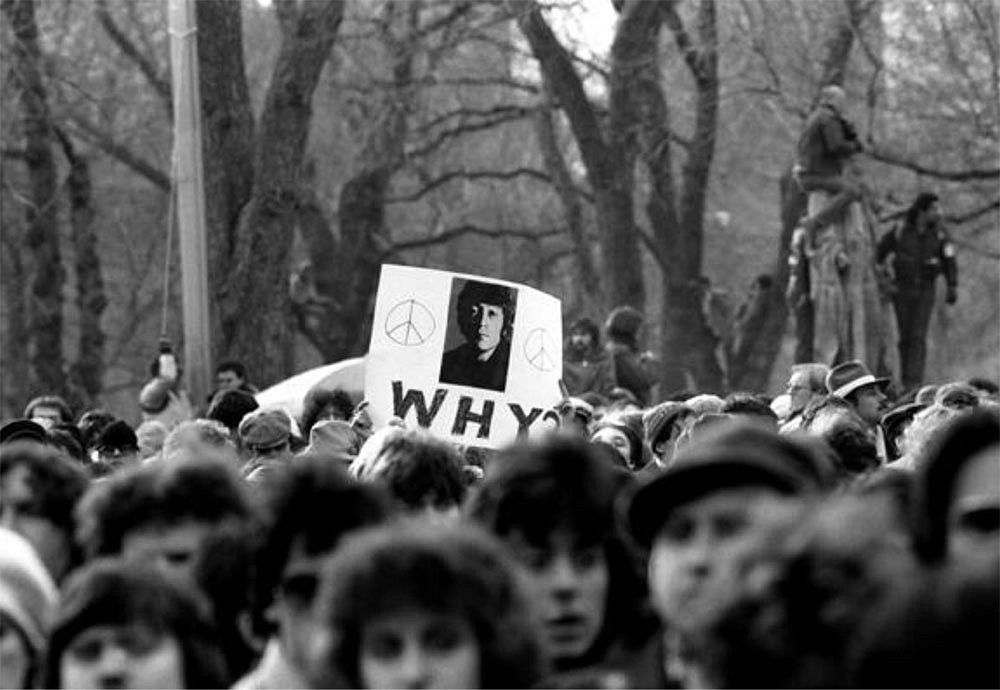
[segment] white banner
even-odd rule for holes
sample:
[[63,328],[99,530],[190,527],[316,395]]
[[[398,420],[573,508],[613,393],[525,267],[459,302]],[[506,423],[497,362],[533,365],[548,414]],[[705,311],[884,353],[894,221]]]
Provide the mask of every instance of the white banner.
[[556,427],[559,419],[552,408],[562,399],[558,382],[562,373],[561,301],[549,295],[524,285],[477,276],[394,265],[383,265],[373,320],[364,391],[376,426],[383,426],[392,415],[403,418],[408,427],[421,426],[455,442],[476,446],[499,448],[519,438]]

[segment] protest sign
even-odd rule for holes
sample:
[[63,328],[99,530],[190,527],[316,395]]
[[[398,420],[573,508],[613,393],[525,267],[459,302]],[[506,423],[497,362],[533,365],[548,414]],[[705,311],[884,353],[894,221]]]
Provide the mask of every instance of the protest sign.
[[561,304],[558,299],[528,286],[471,275],[385,264],[381,271],[366,372],[365,392],[376,427],[385,424],[391,416],[401,417],[408,427],[422,426],[457,443],[494,448],[557,426],[558,418],[552,408],[561,400],[559,381],[562,370]]

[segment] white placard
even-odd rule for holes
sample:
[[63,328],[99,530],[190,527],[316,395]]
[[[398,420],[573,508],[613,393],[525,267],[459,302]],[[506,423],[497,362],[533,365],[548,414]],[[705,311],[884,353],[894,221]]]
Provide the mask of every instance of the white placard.
[[422,426],[458,444],[498,448],[521,437],[535,435],[558,425],[558,417],[552,408],[561,400],[559,381],[562,371],[561,301],[552,296],[525,285],[472,275],[393,265],[382,265],[364,386],[375,426],[385,425],[391,416],[401,417],[408,427]]

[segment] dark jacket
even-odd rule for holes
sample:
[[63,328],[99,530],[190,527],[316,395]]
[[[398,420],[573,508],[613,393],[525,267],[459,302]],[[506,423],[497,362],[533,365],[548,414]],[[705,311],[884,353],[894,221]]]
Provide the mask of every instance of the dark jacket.
[[802,173],[806,173],[829,177],[840,176],[843,171],[844,162],[853,154],[862,150],[852,126],[831,107],[827,105],[821,105],[808,117],[797,147],[797,163]]
[[482,362],[478,360],[479,350],[474,344],[466,343],[445,353],[443,357],[440,375],[440,382],[501,391],[505,391],[510,350],[510,343],[502,340],[489,359]]
[[939,273],[943,273],[947,284],[951,289],[957,287],[957,267],[953,245],[947,232],[941,223],[930,224],[921,233],[914,223],[904,223],[882,236],[876,251],[876,263],[883,264],[891,254],[893,274],[897,287],[913,289],[933,286]]

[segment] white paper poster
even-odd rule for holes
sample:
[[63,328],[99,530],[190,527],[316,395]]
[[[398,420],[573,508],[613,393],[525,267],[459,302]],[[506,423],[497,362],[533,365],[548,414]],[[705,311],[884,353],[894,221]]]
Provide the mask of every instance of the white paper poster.
[[562,399],[558,382],[562,372],[561,302],[554,297],[525,285],[471,275],[383,264],[374,315],[366,375],[365,391],[376,426],[384,425],[392,415],[403,419],[408,427],[422,426],[457,443],[495,448],[557,426],[558,418],[552,408]]

